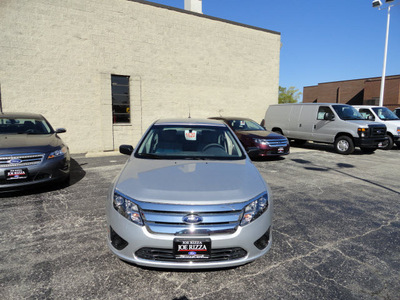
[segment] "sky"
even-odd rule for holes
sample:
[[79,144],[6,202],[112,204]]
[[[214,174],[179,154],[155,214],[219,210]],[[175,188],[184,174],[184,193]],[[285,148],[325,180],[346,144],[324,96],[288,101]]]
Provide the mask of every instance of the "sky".
[[[307,1],[289,0],[203,0],[203,14],[275,31],[280,32],[282,45],[280,57],[280,86],[287,87],[293,86],[302,92],[304,87],[326,82],[356,79],[382,76],[387,17],[387,9],[380,10],[372,7],[372,0],[311,0]],[[390,25],[387,57],[386,76],[400,74],[400,0],[396,0],[390,4],[398,4],[390,10]],[[183,9],[185,0],[151,0],[154,2]],[[383,7],[388,7],[383,0]]]

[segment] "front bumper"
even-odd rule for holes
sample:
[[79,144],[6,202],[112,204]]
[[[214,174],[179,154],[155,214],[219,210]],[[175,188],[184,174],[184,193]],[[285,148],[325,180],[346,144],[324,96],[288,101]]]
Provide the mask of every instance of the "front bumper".
[[288,155],[290,152],[290,146],[289,144],[285,146],[283,146],[273,147],[265,145],[257,145],[258,151],[255,153],[253,153],[252,157],[258,156],[261,157],[275,156]]
[[[55,182],[64,180],[69,177],[70,171],[70,156],[68,153],[62,157],[58,157],[50,159],[45,159],[40,163],[36,165],[16,167],[17,166],[10,167],[0,168],[0,191],[18,190],[23,189],[32,185],[46,184],[51,182]],[[28,174],[27,178],[22,179],[6,180],[6,171],[11,169],[22,169],[27,170]]]
[[354,141],[355,142],[355,146],[359,147],[368,148],[376,148],[380,147],[380,144],[385,142],[387,139],[387,137],[379,137],[377,138],[355,138]]
[[[253,222],[243,227],[239,226],[235,233],[229,234],[201,235],[203,236],[156,234],[152,233],[147,230],[146,226],[139,226],[121,216],[113,207],[111,201],[107,202],[107,211],[108,245],[111,251],[121,259],[141,266],[161,268],[178,269],[191,269],[222,268],[242,265],[255,260],[269,251],[271,247],[272,241],[271,229],[272,227],[272,213],[273,209],[271,201],[267,210],[257,219]],[[210,238],[211,242],[212,255],[211,259],[200,260],[196,259],[191,261],[175,259],[172,255],[173,243],[175,238],[201,239]],[[146,255],[142,254],[146,252],[150,253],[151,251],[168,253],[163,257],[145,259]],[[115,233],[127,243],[117,244],[111,238],[111,234],[115,240]],[[218,253],[227,251],[233,254],[220,258]],[[259,244],[260,239],[267,239],[266,245],[258,248]],[[213,259],[213,251],[216,253]]]

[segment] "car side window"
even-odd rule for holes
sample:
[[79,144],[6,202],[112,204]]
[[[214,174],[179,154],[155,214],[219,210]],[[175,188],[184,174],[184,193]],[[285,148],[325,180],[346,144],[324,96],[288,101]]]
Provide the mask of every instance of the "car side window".
[[318,110],[317,119],[318,120],[324,120],[324,117],[326,113],[329,113],[333,115],[333,113],[331,109],[329,107],[325,106],[320,106]]
[[359,111],[363,118],[366,119],[374,119],[374,117],[372,113],[369,109],[360,109]]

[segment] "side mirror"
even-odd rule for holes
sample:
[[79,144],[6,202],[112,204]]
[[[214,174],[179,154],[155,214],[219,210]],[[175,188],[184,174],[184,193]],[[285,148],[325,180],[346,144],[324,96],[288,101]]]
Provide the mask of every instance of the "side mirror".
[[66,131],[66,129],[64,128],[57,128],[56,131],[57,134],[61,133],[65,133]]
[[120,145],[119,150],[121,154],[131,155],[132,154],[134,150],[133,146],[129,145]]
[[374,121],[375,119],[376,118],[372,115],[369,115],[367,119],[371,121]]
[[334,120],[334,115],[330,112],[326,112],[324,115],[324,120],[330,120],[330,121]]

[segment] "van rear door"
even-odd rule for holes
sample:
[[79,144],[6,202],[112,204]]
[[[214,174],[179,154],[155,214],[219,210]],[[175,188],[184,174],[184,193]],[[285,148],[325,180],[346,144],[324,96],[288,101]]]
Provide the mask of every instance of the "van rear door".
[[315,119],[315,113],[312,113],[317,110],[315,105],[293,105],[292,109],[290,113],[290,132],[289,137],[295,139],[308,140],[312,140],[312,130],[313,122]]

